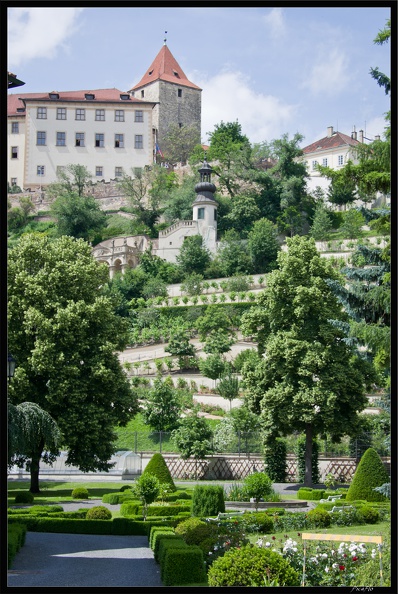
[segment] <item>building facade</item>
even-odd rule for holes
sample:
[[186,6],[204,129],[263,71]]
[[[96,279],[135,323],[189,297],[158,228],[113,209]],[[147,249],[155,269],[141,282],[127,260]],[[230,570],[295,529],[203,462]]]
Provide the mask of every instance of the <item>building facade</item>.
[[152,115],[154,103],[137,99],[117,89],[100,89],[92,91],[77,91],[28,94],[12,94],[8,96],[8,183],[26,189],[36,189],[56,181],[60,170],[70,164],[84,165],[96,181],[115,179],[131,172],[132,168],[141,168],[153,163]]
[[182,126],[196,127],[200,138],[201,126],[201,88],[189,81],[182,69],[170,51],[165,41],[163,47],[141,79],[129,92],[138,99],[155,102],[153,117],[153,128],[154,142],[161,148],[166,134],[171,124]]

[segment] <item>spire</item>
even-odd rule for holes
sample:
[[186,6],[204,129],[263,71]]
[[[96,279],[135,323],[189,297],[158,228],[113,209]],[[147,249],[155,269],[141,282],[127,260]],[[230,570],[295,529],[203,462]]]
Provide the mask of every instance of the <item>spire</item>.
[[[164,44],[166,47],[167,43],[167,39],[165,36],[164,40]],[[165,35],[167,35],[167,31],[165,31]]]
[[204,161],[202,167],[198,171],[200,175],[200,182],[195,185],[195,191],[197,196],[193,204],[197,204],[200,202],[207,202],[216,203],[214,198],[214,194],[216,190],[216,186],[211,182],[211,174],[213,170],[207,162],[206,152],[204,156]]
[[140,81],[130,90],[133,91],[156,81],[161,80],[168,82],[195,89],[201,90],[200,87],[189,81],[182,69],[174,57],[166,44],[167,38],[164,39],[164,44],[156,57]]

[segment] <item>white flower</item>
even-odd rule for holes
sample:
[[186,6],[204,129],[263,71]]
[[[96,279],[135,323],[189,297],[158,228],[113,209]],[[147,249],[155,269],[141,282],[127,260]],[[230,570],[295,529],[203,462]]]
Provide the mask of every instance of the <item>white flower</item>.
[[329,567],[326,566],[325,568],[325,572],[329,572]]
[[271,545],[271,543],[270,542],[266,542],[265,545],[266,547],[270,547]]
[[328,555],[326,553],[322,553],[321,556],[323,558],[328,558]]
[[333,563],[332,567],[333,569],[337,569],[339,567],[338,563]]
[[375,558],[377,553],[376,554],[376,549],[372,549],[371,556],[373,560]]

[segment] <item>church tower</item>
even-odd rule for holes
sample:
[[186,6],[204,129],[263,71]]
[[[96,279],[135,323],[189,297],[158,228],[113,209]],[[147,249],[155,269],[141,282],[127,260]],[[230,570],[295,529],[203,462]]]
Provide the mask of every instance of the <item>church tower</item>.
[[201,127],[201,88],[189,81],[167,46],[165,38],[163,46],[154,60],[140,81],[129,91],[135,98],[156,103],[153,112],[153,146],[162,149],[163,140],[171,123],[180,126],[196,126],[200,137]]
[[200,182],[195,187],[195,191],[197,196],[193,204],[193,221],[197,221],[198,231],[203,239],[203,243],[213,255],[216,251],[217,231],[217,203],[214,198],[214,194],[216,190],[216,186],[211,181],[211,176],[212,170],[205,157],[202,167],[198,170],[200,174]]

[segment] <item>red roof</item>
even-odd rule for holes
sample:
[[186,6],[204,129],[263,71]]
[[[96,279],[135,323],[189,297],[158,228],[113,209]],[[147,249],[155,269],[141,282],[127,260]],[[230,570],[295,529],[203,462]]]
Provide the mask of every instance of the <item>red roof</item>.
[[161,49],[149,68],[142,78],[139,83],[134,86],[131,90],[133,91],[157,80],[162,80],[168,82],[195,89],[202,90],[196,85],[189,81],[182,69],[179,65],[166,45],[163,45]]
[[314,153],[318,151],[323,151],[332,149],[347,145],[354,146],[360,144],[359,141],[354,139],[349,136],[339,132],[334,132],[331,136],[327,136],[307,146],[302,149],[303,154],[307,154]]
[[[48,92],[44,93],[28,93],[8,94],[8,115],[19,115],[16,108],[24,108],[23,100],[28,101],[38,100],[41,101],[84,101],[88,103],[105,102],[122,103],[127,102],[142,104],[149,102],[130,96],[130,99],[121,100],[120,95],[128,95],[127,92],[113,88],[111,89],[79,90],[80,91],[51,91],[51,93],[57,93],[60,97],[55,100],[51,100]],[[92,100],[87,100],[85,97],[86,94],[93,94],[95,98]]]

